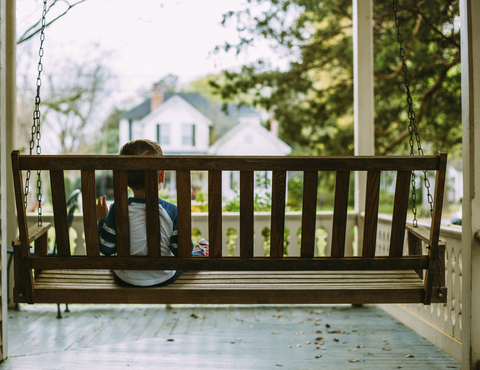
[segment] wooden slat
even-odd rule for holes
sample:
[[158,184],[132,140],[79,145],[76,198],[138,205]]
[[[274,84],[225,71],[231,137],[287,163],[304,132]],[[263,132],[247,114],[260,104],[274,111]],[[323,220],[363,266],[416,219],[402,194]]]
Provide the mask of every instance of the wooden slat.
[[127,171],[113,171],[114,197],[116,243],[117,255],[120,257],[128,257],[130,254],[130,236],[128,212]]
[[438,156],[379,156],[309,157],[305,156],[299,157],[279,157],[263,156],[259,157],[237,156],[228,157],[220,156],[124,156],[58,155],[53,156],[44,155],[40,156],[20,156],[20,166],[22,170],[30,169],[35,170],[39,169],[90,170],[156,170],[160,169],[185,171],[190,170],[212,170],[245,171],[338,171],[386,171],[436,170],[438,166]]
[[55,171],[50,171],[51,189],[52,189],[51,193],[53,206],[55,231],[57,246],[57,251],[58,255],[63,257],[70,256],[71,252],[70,248],[69,231],[67,216],[66,199],[64,176],[64,171],[53,170]]
[[336,175],[335,196],[335,200],[332,230],[332,240],[331,257],[343,257],[345,252],[346,228],[348,204],[349,185],[350,175],[350,171],[338,171]]
[[367,177],[366,195],[364,228],[363,249],[363,257],[374,257],[375,255],[376,238],[378,215],[379,198],[380,180],[380,172],[376,171],[372,172],[368,172]]
[[273,171],[272,180],[272,195],[271,218],[270,258],[279,258],[283,257],[285,220],[285,207],[286,185],[286,171]]
[[240,174],[240,257],[253,257],[254,237],[254,171],[241,171]]
[[191,179],[189,171],[176,171],[177,177],[177,187],[178,217],[178,233],[179,257],[191,257]]
[[161,253],[160,219],[159,214],[158,187],[158,171],[145,171],[145,190],[146,212],[146,227],[147,239],[148,257],[159,257]]
[[[35,245],[34,250],[36,255],[47,255],[48,253],[48,234],[46,233],[39,238],[35,240]],[[42,270],[38,269],[37,268],[34,272],[35,278],[37,278],[40,274]]]
[[316,218],[317,195],[318,179],[318,172],[314,171],[304,171],[303,190],[302,224],[301,239],[301,257],[306,258],[314,257],[316,236],[315,238]]
[[426,273],[425,280],[425,299],[424,304],[429,305],[432,299],[432,292],[434,285],[438,286],[438,268],[442,269],[441,273],[444,273],[444,267],[440,266],[438,259],[441,258],[439,254],[438,247],[439,240],[441,219],[442,213],[446,174],[446,166],[447,156],[445,152],[440,152],[439,168],[436,174],[433,211],[430,234],[430,250],[429,248],[430,264],[429,269]]
[[[22,175],[21,171],[19,167],[19,151],[13,151],[11,155],[13,175],[15,196],[16,205],[17,213],[17,219],[19,231],[19,237],[21,244],[25,249],[29,251],[29,242],[28,240],[29,236],[28,225],[26,216],[26,212],[24,202],[24,191],[23,186]],[[26,254],[22,253],[22,257],[27,257]]]
[[[407,233],[407,239],[409,254],[414,256],[417,255],[422,255],[422,241],[414,234],[409,231]],[[423,269],[417,269],[416,271],[419,277],[423,279]]]
[[410,171],[399,171],[397,174],[396,188],[395,192],[394,205],[390,238],[390,244],[389,255],[392,257],[402,257],[405,237],[405,228],[407,216],[411,173]]
[[208,200],[209,214],[208,218],[209,226],[209,255],[212,257],[222,257],[222,171],[209,171]]
[[[15,197],[17,213],[17,219],[19,231],[19,240],[17,244],[14,240],[12,243],[14,250],[14,277],[15,281],[14,298],[15,302],[26,302],[31,303],[34,301],[33,280],[32,272],[29,261],[30,255],[30,247],[29,232],[24,201],[24,194],[22,177],[22,173],[20,169],[19,158],[19,151],[13,151],[11,155],[12,166],[14,185]],[[35,234],[31,231],[30,235]]]
[[82,171],[81,176],[82,203],[83,209],[83,219],[85,236],[86,250],[88,256],[100,256],[99,247],[99,243],[96,219],[96,206],[95,171]]
[[326,257],[306,259],[295,257],[285,257],[272,263],[271,259],[267,257],[259,257],[248,259],[233,257],[211,258],[177,258],[173,257],[169,258],[164,257],[160,258],[140,257],[134,256],[130,258],[112,257],[95,257],[73,256],[69,258],[31,256],[31,268],[52,269],[90,269],[94,268],[99,269],[164,270],[195,270],[222,271],[226,270],[233,271],[288,271],[321,270],[329,271],[340,270],[363,270],[367,271],[374,270],[387,270],[424,269],[428,267],[429,260],[428,256],[404,256],[400,258],[382,257],[369,258],[357,257],[350,257],[336,258]]

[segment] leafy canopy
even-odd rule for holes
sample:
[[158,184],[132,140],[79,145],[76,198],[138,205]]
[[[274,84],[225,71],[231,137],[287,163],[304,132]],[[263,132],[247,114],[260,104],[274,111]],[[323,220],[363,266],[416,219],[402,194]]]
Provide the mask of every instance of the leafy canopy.
[[[253,102],[258,107],[266,109],[279,124],[279,136],[294,148],[295,154],[353,154],[353,56],[352,33],[352,0],[248,0],[245,10],[225,13],[223,22],[225,26],[236,27],[239,37],[238,44],[224,44],[217,52],[234,50],[238,53],[247,52],[249,47],[259,42],[268,43],[274,53],[271,59],[263,58],[236,71],[223,71],[224,78],[210,81],[212,86],[224,101]],[[404,0],[399,5],[398,16],[406,57],[407,73],[422,144],[427,153],[442,149],[461,150],[460,56],[459,13],[458,0]],[[406,92],[402,62],[391,2],[374,1],[375,143],[376,154],[407,153],[409,138]]]

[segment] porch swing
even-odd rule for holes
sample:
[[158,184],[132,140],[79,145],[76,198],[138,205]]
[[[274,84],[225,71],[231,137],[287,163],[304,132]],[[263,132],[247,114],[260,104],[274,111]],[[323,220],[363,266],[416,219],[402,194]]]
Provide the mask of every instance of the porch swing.
[[[446,302],[444,242],[439,238],[447,154],[413,156],[415,135],[419,154],[423,154],[412,104],[397,14],[397,7],[394,0],[395,19],[403,62],[410,123],[410,156],[299,157],[141,156],[41,155],[20,155],[18,151],[11,152],[19,233],[19,238],[13,241],[15,264],[14,300],[18,303],[129,303],[263,304],[416,303]],[[179,257],[161,256],[157,176],[157,170],[176,171],[178,211]],[[116,257],[100,256],[96,220],[95,171],[113,170],[117,250]],[[129,170],[145,170],[148,256],[130,256],[127,175]],[[208,236],[210,243],[210,256],[203,258],[191,258],[191,171],[208,171]],[[225,241],[222,232],[222,171],[240,171],[240,209],[239,256],[225,257],[221,247]],[[301,243],[299,256],[284,256],[286,171],[302,171],[304,175]],[[272,171],[272,188],[270,257],[258,256],[254,248],[254,171]],[[316,204],[319,171],[334,171],[336,175],[334,207],[329,256],[315,256]],[[349,180],[352,171],[367,171],[365,214],[357,217],[363,219],[363,243],[359,246],[360,256],[345,256]],[[86,255],[71,255],[68,227],[64,171],[80,170]],[[396,186],[388,255],[379,255],[376,246],[381,171],[396,172]],[[406,224],[410,184],[415,188],[415,171],[436,171],[433,196],[428,192],[432,217],[430,230],[417,224],[415,200],[413,225]],[[124,287],[116,284],[111,269],[148,270],[187,270],[174,284],[162,287]],[[42,221],[40,171],[49,171],[58,254],[49,256],[47,232],[51,225]],[[46,4],[44,0],[35,107],[30,154],[35,149],[40,154],[40,93]],[[26,201],[29,189],[30,171],[38,171],[38,224],[29,228],[27,224]],[[22,171],[27,171],[25,191],[23,187]],[[29,250],[34,242],[34,254]],[[421,252],[425,245],[428,253]],[[407,238],[408,248],[403,247]]]

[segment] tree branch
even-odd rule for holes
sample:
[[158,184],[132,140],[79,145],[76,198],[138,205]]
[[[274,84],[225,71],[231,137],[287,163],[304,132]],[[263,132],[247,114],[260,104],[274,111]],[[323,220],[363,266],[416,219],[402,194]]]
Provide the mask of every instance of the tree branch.
[[[41,31],[41,26],[38,26],[41,24],[41,20],[40,20],[32,26],[27,30],[22,35],[17,42],[17,46],[18,45],[28,40],[37,34]],[[59,19],[68,13],[69,10],[75,6],[86,1],[87,0],[80,0],[73,4],[70,4],[66,1],[64,1],[68,4],[68,8],[61,14],[45,25],[45,29],[46,28]],[[47,10],[47,14],[53,6],[57,3],[57,0],[55,0],[49,7]],[[31,31],[34,30],[33,32]]]

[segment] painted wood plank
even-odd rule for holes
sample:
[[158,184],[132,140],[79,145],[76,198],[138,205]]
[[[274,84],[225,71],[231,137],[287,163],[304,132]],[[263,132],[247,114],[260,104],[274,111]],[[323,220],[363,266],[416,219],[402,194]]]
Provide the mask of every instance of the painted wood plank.
[[375,257],[376,238],[378,215],[379,198],[380,180],[380,171],[369,171],[367,175],[366,197],[365,210],[364,232],[362,257]]
[[240,256],[246,258],[253,257],[254,237],[254,171],[241,171],[240,174]]
[[159,257],[161,253],[160,219],[158,197],[158,171],[145,171],[145,191],[146,213],[149,216],[145,218],[146,223],[147,245],[149,257]]
[[286,171],[273,171],[272,178],[272,195],[271,218],[271,227],[270,250],[270,258],[283,258],[284,239],[285,219],[285,207],[286,185]]
[[21,155],[19,159],[20,169],[25,170],[49,169],[56,170],[143,170],[141,171],[163,169],[172,171],[211,170],[246,171],[339,171],[386,171],[436,170],[438,166],[438,156],[351,156],[335,157],[323,156],[319,157],[295,156],[282,157],[278,156],[263,156],[259,157],[237,156],[226,157],[222,156],[164,156],[160,157],[150,156],[110,156],[73,155],[63,156],[59,155],[25,156]]
[[216,258],[222,256],[222,171],[209,171],[208,176],[209,176],[208,195],[208,207],[209,237],[209,255]]
[[95,171],[82,171],[81,176],[82,203],[83,211],[83,219],[85,236],[86,250],[88,256],[100,256],[99,247],[99,242],[97,229],[96,206]]
[[318,172],[314,171],[304,171],[302,218],[301,249],[301,258],[310,258],[314,257],[315,249],[316,235],[315,237],[316,219],[317,193],[318,183]]
[[184,258],[191,257],[191,179],[189,171],[176,171],[177,177],[177,195],[178,215],[177,213],[178,221],[178,256]]
[[128,212],[127,172],[127,171],[114,170],[113,173],[115,212],[115,221],[116,241],[117,257],[126,257],[130,256],[130,236]]
[[399,171],[397,174],[396,186],[394,202],[394,206],[392,220],[392,224],[390,236],[390,244],[389,255],[392,257],[401,257],[403,253],[404,242],[405,238],[405,227],[407,216],[408,205],[410,185],[411,173],[410,171]]
[[51,192],[54,215],[55,235],[57,246],[57,254],[62,257],[71,256],[69,235],[66,206],[66,195],[65,191],[64,172],[62,171],[56,170],[54,171],[50,171],[50,175],[51,189],[55,190]]
[[332,231],[332,240],[331,257],[343,257],[345,253],[346,227],[347,219],[348,197],[349,192],[350,172],[348,171],[338,171],[336,174],[335,197]]

